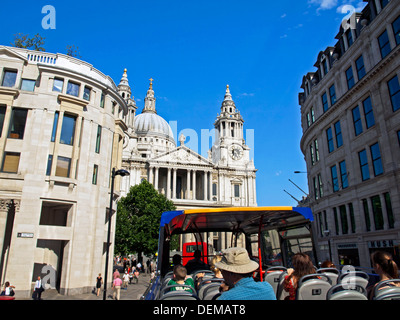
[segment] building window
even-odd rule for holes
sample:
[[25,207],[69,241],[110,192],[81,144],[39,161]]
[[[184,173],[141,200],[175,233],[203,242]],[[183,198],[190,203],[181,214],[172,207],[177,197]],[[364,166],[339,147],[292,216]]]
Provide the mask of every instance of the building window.
[[358,153],[359,157],[360,169],[361,171],[362,181],[365,181],[369,179],[370,178],[368,162],[367,153],[365,149]]
[[383,174],[383,169],[381,155],[379,146],[378,142],[370,147],[371,155],[374,171],[374,175],[377,176]]
[[371,201],[373,213],[374,221],[376,230],[382,230],[384,226],[383,214],[382,210],[382,206],[379,195],[378,195],[371,197]]
[[351,28],[349,28],[346,34],[347,41],[348,43],[348,47],[349,47],[354,43],[353,36],[351,30]]
[[355,60],[357,70],[358,80],[360,80],[364,77],[366,73],[363,58],[362,54],[356,61]]
[[340,217],[342,229],[342,234],[348,234],[348,229],[347,214],[345,205],[341,205],[339,208],[340,213]]
[[314,141],[315,156],[315,160],[318,162],[320,159],[319,154],[318,141],[316,138]]
[[387,32],[387,30],[385,30],[378,38],[379,45],[382,59],[384,58],[390,53],[391,49],[389,39]]
[[11,121],[9,129],[8,138],[19,139],[23,139],[26,122],[27,115],[28,111],[27,109],[23,109],[13,108],[11,117]]
[[234,187],[234,194],[235,198],[239,198],[240,196],[240,185],[235,184]]
[[325,58],[322,62],[324,74],[325,76],[328,72],[328,66],[327,61]]
[[317,177],[314,177],[313,180],[314,190],[314,194],[315,200],[318,200],[319,199],[318,186],[318,182]]
[[18,170],[20,158],[20,153],[9,152],[5,152],[4,155],[1,172],[12,173],[18,173]]
[[17,71],[9,70],[5,70],[4,73],[3,77],[2,86],[9,87],[14,87],[15,85],[16,80],[17,76]]
[[68,80],[67,90],[67,94],[74,95],[72,96],[78,97],[79,95],[80,85],[76,83],[69,81]]
[[363,106],[365,118],[366,125],[367,129],[375,125],[375,123],[372,105],[370,97],[369,97],[363,101]]
[[353,205],[352,203],[349,203],[348,206],[350,216],[351,228],[351,232],[354,233],[356,232],[356,224]]
[[327,99],[327,94],[325,93],[321,96],[323,107],[323,111],[326,112],[329,108],[328,102]]
[[390,193],[386,192],[388,193],[384,193],[385,205],[388,219],[389,227],[390,228],[394,228],[394,217],[391,203],[390,194]]
[[332,132],[332,128],[328,128],[326,132],[327,137],[328,149],[329,153],[333,152],[334,150],[333,136]]
[[217,196],[217,185],[218,184],[214,183],[212,185],[212,194],[213,196]]
[[397,135],[399,144],[400,146],[400,129],[398,132],[397,130]]
[[52,91],[58,92],[62,92],[63,88],[64,81],[63,79],[59,79],[55,78],[54,80],[53,87]]
[[380,4],[382,9],[389,3],[389,0],[380,0]]
[[362,199],[364,215],[366,226],[366,231],[370,231],[371,229],[371,223],[369,213],[369,211],[367,199]]
[[6,106],[0,106],[0,137],[2,136],[2,132],[4,124],[5,115],[6,111]]
[[315,114],[314,109],[312,106],[310,110],[311,118],[311,123],[314,123],[315,121]]
[[53,155],[49,155],[48,158],[46,173],[47,176],[51,175],[51,171],[53,159]]
[[351,66],[346,70],[347,85],[349,90],[353,87],[355,83],[353,74],[353,70]]
[[72,115],[64,114],[62,126],[60,139],[60,143],[69,145],[73,145],[74,139],[75,127],[76,121],[76,117]]
[[348,176],[346,167],[346,163],[347,162],[343,161],[339,163],[339,166],[341,178],[342,189],[344,189],[348,187]]
[[55,175],[61,177],[68,177],[70,176],[70,172],[71,160],[70,158],[58,156],[57,159],[56,170]]
[[315,164],[315,160],[314,151],[313,144],[310,145],[310,150],[311,164],[313,165]]
[[100,103],[100,107],[103,108],[104,108],[105,100],[105,96],[103,92],[101,95]]
[[22,79],[21,88],[21,90],[33,92],[34,90],[35,85],[36,81],[34,80],[26,79]]
[[54,142],[55,140],[57,129],[58,121],[59,117],[59,113],[60,112],[56,111],[54,117],[52,132],[51,138],[51,142]]
[[337,148],[341,147],[343,144],[343,140],[342,136],[341,129],[340,121],[339,121],[334,124],[336,138],[336,142]]
[[392,26],[395,38],[396,44],[399,45],[400,43],[400,15],[392,24]]
[[362,124],[361,119],[359,108],[357,105],[352,111],[353,118],[353,122],[355,134],[357,136],[363,132]]
[[339,183],[338,178],[336,165],[335,165],[331,167],[331,172],[332,184],[333,190],[334,192],[339,191]]
[[307,123],[307,127],[310,127],[311,123],[310,113],[307,113],[306,117]]
[[323,186],[322,181],[321,174],[318,174],[317,176],[318,182],[318,186],[319,194],[321,198],[324,196],[323,190]]
[[91,88],[87,86],[84,87],[83,98],[85,100],[90,101],[91,92]]
[[93,171],[92,182],[93,185],[97,185],[98,171],[98,165],[94,165]]
[[96,153],[100,153],[101,138],[102,128],[100,125],[98,125],[96,139],[96,144],[95,151]]
[[396,110],[400,109],[400,88],[399,81],[397,75],[390,80],[388,82],[389,91],[391,100],[392,106],[393,111],[398,111]]
[[331,105],[334,105],[336,103],[336,99],[335,86],[333,85],[329,88],[330,98]]

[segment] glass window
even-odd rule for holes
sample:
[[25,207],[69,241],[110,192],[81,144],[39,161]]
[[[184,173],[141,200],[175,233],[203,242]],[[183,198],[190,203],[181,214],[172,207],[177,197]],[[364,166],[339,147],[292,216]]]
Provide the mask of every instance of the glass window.
[[21,90],[28,91],[29,91],[33,92],[34,90],[35,85],[36,81],[34,80],[26,79],[22,79],[21,88]]
[[54,116],[53,127],[52,131],[51,142],[54,142],[55,140],[57,129],[58,121],[59,117],[59,113],[60,112],[56,111]]
[[332,129],[330,128],[328,128],[326,132],[327,136],[328,150],[330,154],[333,150],[334,152],[334,147],[333,138]]
[[347,214],[345,205],[341,205],[339,208],[341,221],[342,230],[342,234],[348,234],[348,229]]
[[311,164],[314,165],[315,163],[315,159],[314,152],[313,143],[312,145],[311,143],[310,148]]
[[339,184],[337,172],[337,168],[335,164],[334,166],[331,167],[331,173],[332,183],[333,191],[335,192],[339,190]]
[[364,214],[365,221],[366,225],[366,230],[369,231],[371,230],[371,223],[369,215],[369,211],[367,199],[362,199]]
[[49,155],[48,158],[47,166],[46,171],[46,175],[49,175],[47,176],[51,175],[51,170],[53,158],[53,155]]
[[399,81],[397,75],[388,81],[389,92],[390,94],[393,111],[398,111],[396,110],[400,109],[400,88]]
[[78,97],[79,95],[79,93],[80,85],[72,82],[70,81],[68,81],[67,90],[67,94],[69,94]]
[[8,138],[21,139],[23,139],[26,122],[27,115],[28,111],[27,109],[21,109],[15,108],[12,110],[11,121],[8,136]]
[[388,4],[389,0],[380,0],[381,7],[382,9]]
[[17,173],[18,171],[19,164],[20,158],[20,153],[9,152],[5,152],[4,155],[2,167],[2,172],[13,173]]
[[358,153],[359,155],[359,159],[360,167],[361,171],[362,181],[368,180],[370,178],[368,162],[367,153],[365,149]]
[[4,122],[6,110],[6,106],[0,106],[0,138],[2,135],[2,133]]
[[307,113],[306,117],[307,123],[307,127],[310,127],[311,124],[310,113]]
[[363,58],[362,54],[356,61],[355,60],[357,70],[358,80],[362,79],[365,75],[366,73]]
[[333,84],[329,89],[330,97],[331,105],[334,105],[336,101],[336,98],[335,87]]
[[372,105],[370,97],[369,97],[363,101],[363,107],[365,116],[365,120],[367,129],[375,125],[375,123]]
[[9,87],[14,87],[15,85],[16,80],[17,76],[17,71],[7,70],[5,70],[4,73],[3,77],[2,86]]
[[311,116],[311,120],[313,124],[315,121],[315,116],[314,109],[312,106],[310,110]]
[[354,85],[355,84],[354,80],[353,71],[352,67],[350,67],[346,70],[346,74],[347,82],[348,89],[351,89]]
[[323,189],[323,185],[322,181],[321,174],[319,174],[317,175],[318,181],[318,185],[320,197],[323,197],[324,194]]
[[400,44],[400,15],[392,24],[392,26],[396,42],[397,45]]
[[325,93],[321,96],[323,107],[323,111],[325,112],[327,111],[329,107],[327,99],[327,94]]
[[363,132],[362,124],[361,119],[359,108],[357,105],[352,111],[354,128],[355,134],[357,136]]
[[342,189],[344,189],[348,187],[348,176],[346,167],[346,163],[347,162],[343,161],[339,163],[339,166],[341,178]]
[[315,156],[315,160],[318,161],[320,160],[319,154],[318,141],[316,138],[314,141]]
[[96,185],[97,184],[98,170],[98,165],[94,165],[93,172],[92,180],[92,184]]
[[54,80],[53,87],[53,91],[58,92],[62,92],[63,88],[63,87],[64,80],[63,79],[59,79],[55,78]]
[[343,141],[342,137],[340,121],[339,121],[334,124],[336,137],[336,142],[337,148],[341,147],[343,145]]
[[324,72],[324,74],[325,76],[328,72],[328,66],[327,61],[325,58],[322,63]]
[[387,32],[387,30],[385,30],[378,38],[379,45],[382,59],[384,58],[390,53],[391,49],[389,39]]
[[346,34],[347,41],[348,43],[348,47],[349,47],[354,43],[353,38],[352,31],[351,33],[351,28],[349,28]]
[[394,217],[391,203],[390,192],[389,194],[388,192],[384,194],[385,202],[386,209],[388,218],[389,228],[394,228]]
[[236,198],[240,197],[240,185],[234,185],[234,195]]
[[383,174],[383,169],[381,155],[379,146],[378,142],[370,147],[371,152],[371,156],[374,170],[375,177],[381,174]]
[[76,117],[71,115],[65,114],[64,114],[62,126],[60,139],[60,143],[64,144],[73,145],[74,139],[75,127],[76,121]]
[[91,89],[89,87],[85,86],[84,88],[83,99],[88,100],[86,101],[90,101],[90,99]]
[[317,179],[315,176],[313,179],[314,191],[315,199],[317,200],[319,199],[318,188],[318,184]]
[[96,139],[96,143],[95,152],[98,153],[100,152],[101,138],[102,128],[99,124],[98,126]]
[[371,201],[373,213],[374,221],[376,230],[382,230],[384,225],[383,214],[382,210],[382,206],[379,195],[378,195],[371,197]]
[[70,158],[58,156],[57,159],[57,163],[55,175],[57,176],[64,177],[68,177],[70,176],[70,172],[71,160]]
[[101,95],[100,103],[100,107],[103,108],[104,108],[105,98],[105,96],[103,92]]

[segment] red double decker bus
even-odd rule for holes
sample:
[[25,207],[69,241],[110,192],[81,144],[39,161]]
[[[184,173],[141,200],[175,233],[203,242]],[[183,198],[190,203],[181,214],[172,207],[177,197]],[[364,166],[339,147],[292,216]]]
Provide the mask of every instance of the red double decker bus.
[[202,251],[202,255],[201,260],[202,261],[207,264],[208,262],[208,257],[212,255],[213,255],[213,247],[205,242],[189,242],[183,244],[182,255],[182,265],[186,265],[188,261],[192,260],[194,256],[194,251],[198,250]]

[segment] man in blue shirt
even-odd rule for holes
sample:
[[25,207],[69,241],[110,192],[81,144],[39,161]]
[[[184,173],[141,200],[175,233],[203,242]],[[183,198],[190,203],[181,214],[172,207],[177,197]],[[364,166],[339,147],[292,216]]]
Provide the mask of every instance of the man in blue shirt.
[[277,300],[272,286],[267,282],[255,282],[252,276],[252,272],[256,270],[259,266],[257,262],[250,260],[247,250],[243,248],[234,247],[225,250],[222,260],[214,265],[221,270],[225,282],[230,288],[229,290],[222,293],[218,300]]

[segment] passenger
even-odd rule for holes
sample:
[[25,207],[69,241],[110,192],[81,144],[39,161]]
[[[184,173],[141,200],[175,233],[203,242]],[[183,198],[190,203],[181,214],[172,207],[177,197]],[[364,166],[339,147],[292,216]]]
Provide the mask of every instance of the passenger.
[[[372,265],[375,271],[379,276],[380,280],[376,284],[369,287],[367,289],[369,299],[372,300],[374,296],[375,287],[383,281],[393,279],[399,279],[398,266],[392,258],[391,254],[381,251],[375,251],[371,256]],[[393,283],[394,285],[399,286],[398,283]]]
[[298,281],[304,276],[310,274],[314,274],[316,271],[311,259],[307,254],[303,253],[297,253],[292,256],[292,262],[293,268],[287,269],[288,275],[286,275],[283,284],[285,292],[289,292],[289,295],[284,300],[295,300],[297,291]]
[[189,291],[192,293],[194,293],[195,286],[192,278],[187,276],[187,269],[182,265],[176,265],[175,267],[174,265],[173,275],[173,279],[170,280],[167,285],[169,286],[178,284],[191,286],[194,289],[192,290],[189,288],[185,287],[181,287],[177,286],[170,289],[170,291],[180,290],[184,290]]
[[185,266],[187,270],[187,273],[190,274],[194,272],[194,271],[203,270],[209,270],[209,266],[201,260],[201,251],[199,250],[195,250],[194,255],[194,259],[191,260],[187,262],[187,263]]
[[224,255],[221,261],[215,263],[215,266],[220,269],[224,278],[225,282],[229,287],[230,289],[222,293],[218,300],[276,300],[274,291],[271,285],[267,282],[255,282],[251,275],[259,266],[257,262],[250,260],[247,249],[235,247],[224,250]]
[[[214,256],[212,259],[210,267],[210,270],[213,271],[214,275],[214,278],[223,279],[223,277],[220,269],[215,266],[215,263],[221,261],[222,257],[223,256]],[[202,282],[205,275],[205,273],[198,273],[197,275],[197,279],[195,279],[196,283],[196,288],[198,288],[201,282]],[[207,283],[206,281],[205,283]],[[225,291],[224,289],[223,291]]]
[[324,261],[321,265],[320,268],[336,268],[336,267],[332,261],[328,260]]
[[182,264],[181,260],[182,260],[181,256],[179,254],[175,254],[172,258],[172,263],[169,268],[169,270],[173,270],[174,266]]

